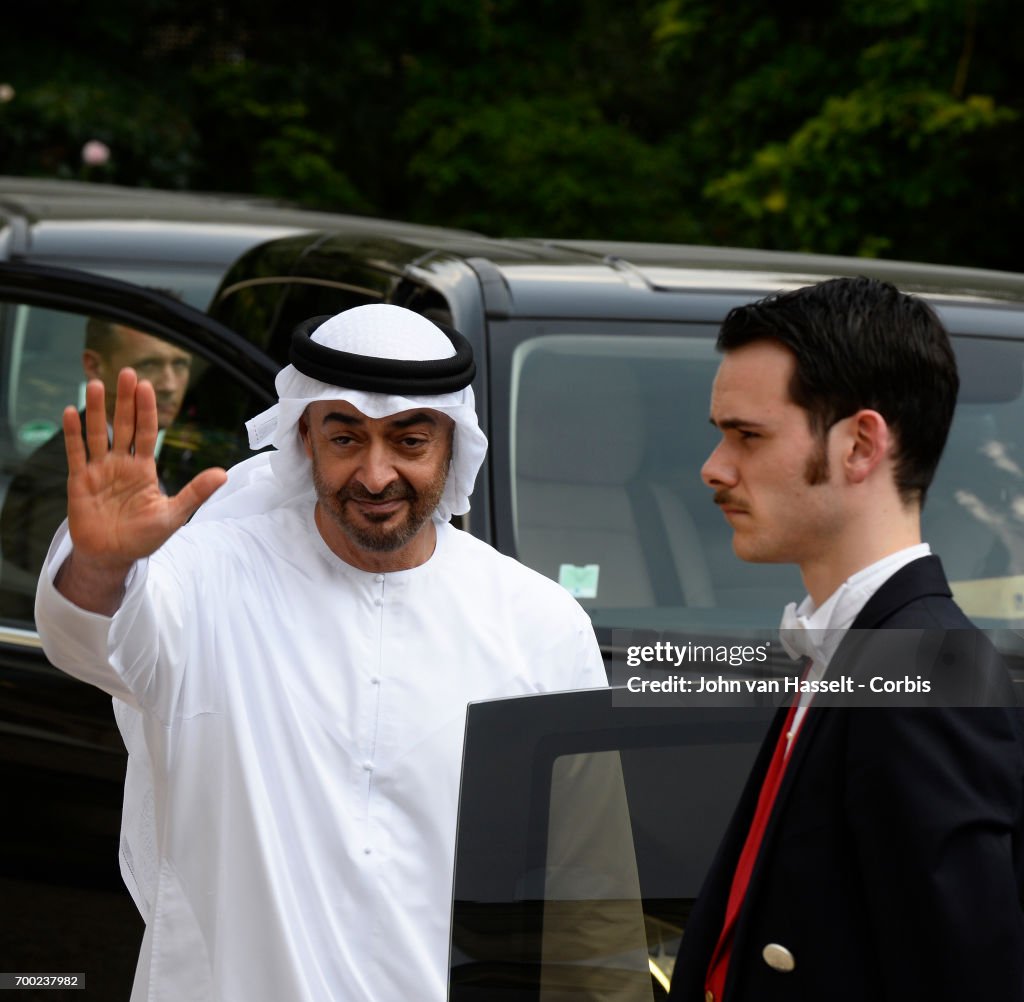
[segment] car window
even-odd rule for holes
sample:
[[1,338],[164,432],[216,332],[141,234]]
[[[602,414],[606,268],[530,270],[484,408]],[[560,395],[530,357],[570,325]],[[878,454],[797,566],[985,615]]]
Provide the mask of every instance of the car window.
[[[508,471],[508,487],[495,492],[511,499],[506,523],[512,527],[511,545],[518,558],[568,588],[587,609],[599,630],[617,627],[664,629],[692,626],[763,626],[766,609],[777,623],[780,594],[790,597],[799,590],[799,576],[791,566],[743,565],[732,555],[730,537],[698,473],[718,434],[708,422],[710,386],[718,364],[711,327],[663,324],[547,326],[541,336],[527,325],[506,356],[508,389],[498,411],[507,408],[509,436],[507,456],[495,455],[496,469]],[[501,374],[493,392],[501,396]]]
[[352,307],[380,301],[380,297],[361,290],[349,288],[340,284],[321,281],[267,277],[236,283],[221,290],[210,310],[211,315],[232,329],[245,332],[248,339],[259,346],[282,365],[287,363],[291,334],[298,324],[314,316],[334,315]]
[[771,708],[645,707],[630,705],[610,689],[471,703],[468,711],[454,883],[450,999],[455,1002],[495,996],[515,1002],[548,1002],[565,997],[636,1001],[665,998],[688,917],[766,728]]
[[210,264],[205,266],[166,261],[156,264],[146,261],[112,261],[55,256],[46,259],[48,263],[65,267],[83,270],[147,288],[168,292],[197,309],[206,309],[224,269],[224,265]]
[[975,338],[954,338],[961,383],[957,409],[947,444],[922,513],[922,534],[941,555],[956,601],[973,620],[986,627],[1018,627],[1024,623],[1024,375],[1024,344]]
[[[502,543],[526,563],[569,589],[589,612],[600,633],[614,628],[689,629],[772,628],[784,604],[804,594],[795,566],[742,563],[732,552],[731,534],[700,478],[700,468],[719,437],[708,421],[710,387],[719,361],[710,328],[663,324],[509,325],[519,336],[497,338],[495,395],[508,423],[507,451],[502,452],[502,435],[495,435],[496,477],[508,476],[495,492],[508,498]],[[1024,409],[1021,344],[962,336],[954,339],[961,371],[961,393],[947,448],[923,512],[923,536],[940,553],[958,601],[982,627],[1011,628],[1024,622]]]
[[66,463],[61,422],[65,406],[84,407],[86,380],[90,374],[116,382],[116,371],[129,363],[155,384],[161,430],[158,448],[158,469],[163,489],[174,494],[198,472],[211,465],[228,466],[250,454],[244,435],[243,422],[264,406],[218,365],[168,340],[149,335],[144,329],[111,324],[102,317],[8,301],[0,305],[0,582],[0,618],[10,623],[30,625],[36,579],[52,535],[66,514]]

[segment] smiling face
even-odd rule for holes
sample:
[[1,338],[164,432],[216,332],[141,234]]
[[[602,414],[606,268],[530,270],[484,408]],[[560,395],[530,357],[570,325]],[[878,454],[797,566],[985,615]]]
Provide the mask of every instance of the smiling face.
[[754,562],[792,562],[804,567],[833,546],[845,523],[842,493],[829,456],[830,432],[823,440],[812,432],[806,411],[790,401],[789,388],[796,362],[792,353],[777,342],[763,339],[728,352],[720,366],[712,388],[711,421],[723,434],[720,442],[702,467],[702,480],[715,491],[714,499],[733,528],[733,550],[742,559]]
[[330,548],[345,561],[364,570],[389,571],[407,569],[425,562],[434,550],[435,532],[431,518],[443,495],[451,458],[454,422],[441,412],[427,409],[406,411],[380,419],[369,418],[346,401],[322,401],[309,405],[298,427],[311,462],[317,499],[316,519],[319,530]]

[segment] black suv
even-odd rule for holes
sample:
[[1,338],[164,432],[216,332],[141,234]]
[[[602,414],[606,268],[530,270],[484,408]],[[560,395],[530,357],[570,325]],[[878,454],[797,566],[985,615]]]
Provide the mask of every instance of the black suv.
[[[297,321],[369,302],[397,303],[455,326],[472,342],[478,361],[476,401],[491,447],[463,528],[565,585],[589,612],[610,663],[622,630],[670,631],[687,639],[773,629],[784,603],[803,594],[793,567],[743,564],[732,555],[729,531],[698,474],[717,437],[707,419],[716,327],[733,305],[836,275],[872,274],[929,299],[954,335],[963,384],[950,440],[924,512],[924,536],[941,555],[960,604],[1018,662],[1024,611],[1024,276],[924,265],[688,246],[493,239],[470,233],[348,217],[293,213],[271,234],[253,229],[264,207],[233,203],[226,223],[210,200],[207,220],[191,220],[185,205],[169,223],[145,197],[120,194],[106,217],[85,205],[62,229],[7,203],[10,221],[0,234],[0,404],[0,500],[25,458],[56,432],[62,406],[82,401],[81,355],[86,317],[98,315],[150,332],[193,353],[193,376],[178,420],[165,434],[166,465],[178,480],[212,463],[227,465],[248,454],[241,424],[273,401],[273,380]],[[540,998],[570,970],[601,981],[616,964],[647,971],[640,998],[663,993],[686,914],[766,724],[770,708],[621,707],[612,691],[507,699],[470,707],[456,873],[451,998]],[[35,567],[10,566],[0,553],[0,765],[9,806],[0,874],[7,896],[25,901],[24,935],[0,969],[86,971],[97,998],[126,996],[139,929],[122,892],[112,892],[124,757],[107,698],[53,670],[42,658],[30,613]],[[586,823],[587,806],[566,795],[561,778],[592,757],[612,756],[627,785],[621,816],[603,819],[593,870],[558,868],[566,832]],[[585,901],[602,857],[636,860],[635,881],[613,895],[626,901],[619,950],[607,943],[562,959],[550,931],[590,921],[565,903]],[[202,227],[236,241],[186,289],[181,259],[171,268],[166,249],[207,246]],[[95,921],[55,938],[52,903],[83,899]],[[146,246],[125,243],[126,266],[112,267],[122,240],[148,226]],[[120,964],[109,960],[115,914],[126,939]],[[184,292],[183,302],[120,280]],[[181,238],[161,246],[161,225]]]

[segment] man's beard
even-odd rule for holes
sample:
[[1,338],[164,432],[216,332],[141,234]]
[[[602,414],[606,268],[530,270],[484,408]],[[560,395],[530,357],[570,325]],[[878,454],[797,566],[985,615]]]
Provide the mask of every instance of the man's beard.
[[[315,453],[312,464],[313,480],[319,504],[323,512],[333,520],[357,546],[372,552],[394,552],[409,543],[429,520],[437,509],[444,491],[448,473],[448,462],[441,467],[436,478],[418,492],[406,479],[400,478],[376,495],[358,483],[350,483],[336,493],[323,481]],[[395,515],[389,514],[377,518],[372,514],[359,516],[363,521],[356,523],[348,514],[348,503],[361,501],[382,502],[403,499],[406,503],[405,517],[397,524],[383,525]]]

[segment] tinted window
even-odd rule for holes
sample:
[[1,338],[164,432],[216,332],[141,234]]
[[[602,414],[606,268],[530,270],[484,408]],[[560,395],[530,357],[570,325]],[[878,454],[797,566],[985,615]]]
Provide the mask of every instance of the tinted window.
[[136,261],[99,259],[92,257],[81,258],[72,256],[55,255],[46,257],[47,263],[94,273],[155,290],[166,292],[198,309],[206,309],[227,263],[184,263],[179,261],[165,260],[155,263],[144,258]]
[[378,296],[321,281],[308,281],[270,278],[249,282],[241,282],[222,291],[210,312],[220,321],[235,330],[245,332],[247,338],[257,344],[282,365],[287,363],[291,333],[297,324],[312,317],[332,315],[357,306],[380,301]]
[[[804,594],[794,566],[745,564],[733,555],[729,528],[700,479],[700,468],[719,437],[708,421],[710,388],[719,360],[713,346],[713,329],[679,324],[575,325],[513,325],[519,336],[501,341],[499,378],[494,391],[510,428],[506,455],[500,435],[493,436],[498,476],[508,475],[508,507],[501,521],[501,546],[574,592],[599,627],[701,628],[772,627],[785,603]],[[981,626],[1010,628],[1024,620],[1024,410],[1021,346],[1014,342],[957,338],[962,384],[960,401],[946,451],[924,510],[923,535],[943,559],[958,600]]]
[[250,455],[242,423],[263,406],[214,363],[139,329],[107,325],[102,318],[8,302],[0,307],[0,503],[0,617],[10,622],[30,623],[36,579],[50,539],[66,513],[66,463],[61,426],[62,413],[67,404],[82,410],[86,378],[100,367],[116,381],[116,370],[131,363],[156,387],[161,431],[157,466],[164,489],[173,494],[198,472],[211,465],[228,466]]
[[957,601],[972,618],[982,626],[1019,626],[1024,620],[1024,403],[1022,369],[1024,346],[1015,342],[955,338],[961,381],[957,410],[946,448],[921,516],[923,536],[941,556]]
[[450,996],[454,1002],[500,998],[513,1002],[570,998],[645,1000],[664,998],[687,919],[766,727],[770,709],[644,708],[616,703],[612,689],[493,701],[469,706],[456,860]]

